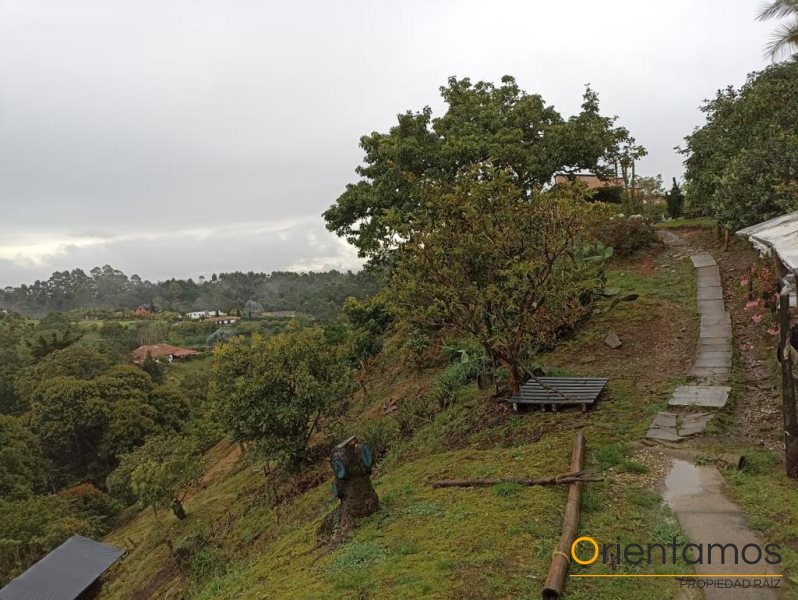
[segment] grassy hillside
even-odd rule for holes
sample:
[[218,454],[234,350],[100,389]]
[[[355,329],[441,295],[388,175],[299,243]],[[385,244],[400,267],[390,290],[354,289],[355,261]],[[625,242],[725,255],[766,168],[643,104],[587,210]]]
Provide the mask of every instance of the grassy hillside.
[[[369,433],[388,439],[390,448],[374,473],[374,483],[382,503],[381,511],[364,520],[350,540],[334,548],[317,547],[316,529],[324,515],[336,506],[330,490],[331,475],[325,461],[273,489],[266,486],[262,465],[253,456],[240,457],[240,448],[222,442],[208,454],[209,470],[199,490],[185,503],[189,516],[180,523],[171,514],[131,513],[106,541],[127,547],[130,552],[105,581],[102,598],[521,598],[539,595],[560,533],[566,494],[565,487],[520,488],[509,484],[486,489],[432,489],[428,482],[442,477],[549,476],[566,471],[574,432],[581,429],[586,436],[589,468],[606,476],[604,482],[586,484],[580,533],[609,541],[668,541],[681,533],[651,484],[661,477],[663,466],[652,462],[650,453],[638,453],[631,444],[642,437],[652,416],[687,369],[697,330],[691,265],[660,246],[641,257],[610,265],[609,286],[641,297],[596,316],[541,362],[570,374],[610,377],[609,390],[588,414],[575,410],[517,413],[472,386],[461,391],[450,407],[426,415],[412,435],[400,435],[396,421],[403,407],[424,398],[441,370],[403,367],[398,350],[388,343],[367,381],[368,400],[360,394],[351,415],[352,427],[340,434]],[[679,592],[671,580],[598,580],[570,578],[567,583],[568,598],[672,598]],[[602,340],[612,330],[624,341],[618,350],[610,350]],[[398,412],[383,416],[382,405],[396,401]]]

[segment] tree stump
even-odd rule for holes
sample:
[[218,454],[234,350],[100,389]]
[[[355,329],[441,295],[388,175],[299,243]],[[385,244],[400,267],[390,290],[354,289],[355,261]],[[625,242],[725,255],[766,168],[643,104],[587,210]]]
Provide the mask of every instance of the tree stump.
[[174,498],[171,504],[171,508],[175,516],[180,520],[186,519],[186,513],[182,503],[178,498]]
[[336,538],[344,535],[354,527],[358,519],[376,512],[379,508],[379,500],[370,479],[374,458],[371,450],[367,444],[360,443],[354,435],[332,449],[330,461],[334,476],[331,493],[340,500],[339,506],[325,517],[318,530],[319,536],[332,536]]

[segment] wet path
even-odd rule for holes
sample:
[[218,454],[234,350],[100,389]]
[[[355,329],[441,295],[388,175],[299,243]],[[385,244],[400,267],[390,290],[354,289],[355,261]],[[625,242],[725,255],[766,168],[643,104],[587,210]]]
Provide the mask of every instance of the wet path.
[[[709,600],[776,600],[779,596],[777,589],[764,586],[781,582],[778,578],[752,578],[751,575],[772,575],[781,573],[780,568],[767,562],[766,541],[761,540],[749,525],[746,514],[723,493],[725,481],[720,472],[713,466],[697,466],[686,460],[674,458],[665,482],[663,499],[675,514],[690,543],[700,545],[702,549],[702,563],[693,565],[697,574],[707,576],[702,579],[704,596]],[[732,335],[730,315],[725,307],[719,269],[712,255],[704,253],[691,256],[696,275],[696,290],[700,329],[695,360],[689,374],[690,384],[676,388],[668,404],[669,410],[657,414],[646,437],[656,441],[677,442],[701,433],[715,411],[725,407],[730,389],[727,385],[732,365]],[[667,244],[686,247],[685,242],[670,232],[662,236]]]
[[[739,507],[728,499],[723,493],[724,479],[716,467],[696,466],[684,460],[674,459],[671,470],[665,481],[664,500],[676,515],[683,530],[691,542],[702,546],[702,564],[695,564],[696,574],[707,575],[701,581],[721,581],[716,587],[703,587],[706,600],[750,600],[754,599],[775,600],[779,597],[776,589],[764,587],[765,582],[778,583],[778,578],[750,578],[751,575],[780,574],[778,567],[767,564],[766,541],[761,540],[749,526],[746,517]],[[708,547],[712,544],[731,545],[724,549],[719,546]],[[741,587],[728,587],[730,582],[735,582]],[[738,564],[734,563],[736,551]],[[744,574],[748,577],[733,577]],[[758,581],[761,587],[755,588]]]

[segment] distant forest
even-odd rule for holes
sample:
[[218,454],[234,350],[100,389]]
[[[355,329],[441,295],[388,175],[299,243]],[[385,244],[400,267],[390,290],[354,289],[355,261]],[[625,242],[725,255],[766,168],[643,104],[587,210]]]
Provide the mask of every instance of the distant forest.
[[311,315],[323,321],[334,318],[347,297],[366,298],[376,293],[378,286],[374,276],[364,271],[354,273],[337,271],[300,273],[279,271],[270,273],[237,272],[214,274],[208,279],[171,279],[155,283],[145,280],[134,274],[130,276],[106,264],[103,268],[96,267],[88,273],[80,269],[56,272],[47,280],[0,290],[0,307],[32,316],[41,316],[53,311],[68,311],[76,309],[127,310],[142,306],[159,311],[173,311],[183,313],[195,310],[216,309],[226,311],[243,308],[247,302],[256,302],[266,311],[291,310]]

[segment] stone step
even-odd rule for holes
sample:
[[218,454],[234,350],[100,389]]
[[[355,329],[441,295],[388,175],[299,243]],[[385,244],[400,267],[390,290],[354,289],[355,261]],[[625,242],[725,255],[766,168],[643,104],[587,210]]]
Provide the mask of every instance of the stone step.
[[690,257],[693,263],[694,267],[699,268],[711,266],[716,266],[717,264],[714,258],[710,254],[706,253],[701,253],[703,254],[694,255]]
[[731,388],[726,386],[691,385],[693,386],[680,386],[675,389],[671,398],[668,404],[670,406],[696,406],[718,408],[723,408],[727,401]]
[[648,432],[646,438],[664,441],[680,441],[685,438],[701,432],[713,416],[709,413],[673,413],[664,411],[656,414]]
[[699,350],[696,356],[696,360],[705,359],[726,359],[731,360],[732,356],[731,350],[717,350],[699,349]]
[[705,338],[698,341],[698,352],[731,352],[731,338]]
[[699,300],[697,303],[698,311],[701,315],[718,313],[722,314],[726,312],[724,303],[722,299],[711,299],[707,300]]
[[732,323],[729,315],[724,313],[710,312],[699,314],[699,320],[700,326],[715,325],[720,324],[729,325]]
[[731,338],[732,334],[731,323],[725,323],[727,324],[709,325],[702,325],[699,334],[700,338]]
[[702,267],[694,267],[695,273],[697,278],[702,277],[708,277],[720,273],[719,268],[716,264],[714,265],[709,265]]
[[697,277],[697,283],[698,287],[721,287],[722,285],[721,279],[719,273],[712,273],[710,274],[702,275]]
[[730,368],[732,363],[731,354],[723,356],[715,356],[699,355],[694,363],[694,368]]
[[705,287],[697,289],[697,300],[722,300],[723,296],[721,287],[717,286],[713,287]]

